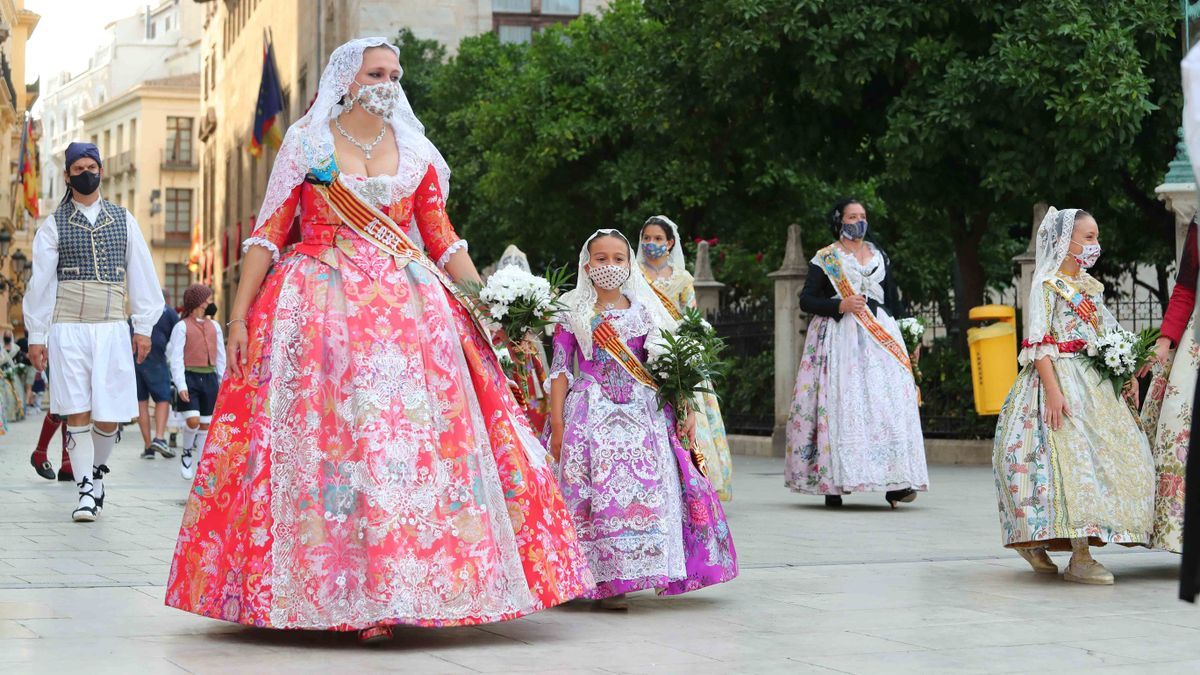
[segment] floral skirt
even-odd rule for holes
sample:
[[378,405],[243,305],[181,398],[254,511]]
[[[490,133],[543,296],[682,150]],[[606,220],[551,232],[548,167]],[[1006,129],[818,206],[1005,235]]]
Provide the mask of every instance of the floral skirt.
[[712,394],[700,394],[696,417],[696,443],[706,461],[707,476],[722,501],[732,500],[732,457],[717,397]]
[[1182,542],[1186,467],[1192,417],[1192,407],[1200,361],[1200,347],[1194,339],[1194,319],[1189,322],[1170,366],[1155,375],[1142,411],[1143,427],[1152,433],[1152,446],[1157,476],[1154,523],[1151,547],[1178,553],[1182,552]]
[[316,259],[297,254],[284,257],[267,279],[247,318],[249,335],[248,374],[225,382],[187,504],[168,582],[166,604],[207,617],[271,628],[354,630],[380,624],[465,625],[509,619],[561,603],[590,590],[593,581],[545,453],[513,400],[492,349],[463,310],[433,276],[413,263],[403,268],[359,240]]
[[[917,402],[917,390],[911,373],[876,341],[851,316],[838,320],[817,316],[810,323],[801,358],[786,434],[787,443],[785,485],[798,492],[814,495],[834,495],[907,489],[923,491],[928,488],[928,473]],[[882,310],[877,318],[894,338],[903,344],[897,323]]]
[[25,416],[25,410],[23,394],[23,383],[18,383],[16,376],[6,376],[0,373],[0,416],[4,421],[9,423],[23,420]]
[[1070,550],[1070,538],[1089,537],[1094,545],[1109,543],[1145,545],[1150,542],[1154,508],[1154,464],[1148,442],[1130,408],[1083,358],[1058,358],[1053,363],[1070,415],[1058,431],[1051,431],[1044,421],[1042,402],[1044,394],[1036,369],[1030,364],[1021,371],[1001,411],[995,435],[993,460],[1004,546],[1013,547],[1043,546],[1053,550]]
[[574,381],[564,408],[564,437],[559,468],[561,486],[598,586],[588,597],[602,598],[654,587],[664,594],[676,594],[727,581],[737,576],[736,555],[725,515],[712,485],[695,467],[675,434],[674,417],[658,409],[653,391],[636,384],[629,402],[617,403],[609,399],[594,380],[584,375]]

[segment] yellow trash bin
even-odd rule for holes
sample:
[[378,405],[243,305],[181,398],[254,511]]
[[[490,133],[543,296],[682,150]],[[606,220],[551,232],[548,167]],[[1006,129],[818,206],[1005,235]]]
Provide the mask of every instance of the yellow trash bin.
[[994,321],[989,325],[967,329],[967,338],[970,355],[974,397],[976,412],[980,415],[998,415],[1017,376],[1017,345],[1014,307],[1004,305],[986,305],[973,308],[969,311],[969,318],[973,321]]

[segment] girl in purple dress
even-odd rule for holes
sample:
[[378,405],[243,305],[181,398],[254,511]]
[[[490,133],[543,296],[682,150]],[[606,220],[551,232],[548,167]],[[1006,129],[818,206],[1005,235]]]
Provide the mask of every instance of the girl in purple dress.
[[[680,444],[673,411],[659,409],[654,388],[645,381],[646,342],[661,330],[674,331],[678,324],[666,313],[641,274],[631,274],[631,246],[617,230],[600,230],[587,240],[579,258],[578,288],[562,296],[568,312],[555,334],[548,386],[552,396],[548,446],[559,465],[559,481],[598,587],[588,596],[610,609],[626,609],[624,594],[653,587],[661,594],[677,594],[730,580],[737,575],[736,554],[722,507],[708,479],[693,464],[689,454]],[[694,432],[693,412],[683,426],[689,438]]]

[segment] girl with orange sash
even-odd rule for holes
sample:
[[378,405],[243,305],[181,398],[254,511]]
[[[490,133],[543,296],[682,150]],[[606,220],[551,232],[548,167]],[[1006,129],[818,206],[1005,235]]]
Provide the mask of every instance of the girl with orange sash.
[[1039,573],[1054,574],[1059,570],[1047,551],[1073,551],[1064,579],[1084,584],[1113,584],[1113,575],[1091,556],[1090,546],[1150,544],[1154,511],[1154,462],[1148,441],[1131,410],[1085,358],[1098,338],[1117,328],[1116,320],[1103,304],[1104,286],[1087,272],[1100,255],[1098,224],[1087,211],[1049,209],[1036,236],[1036,265],[1029,298],[1024,309],[1025,336],[1019,358],[1022,368],[1000,413],[995,436],[993,460],[1004,546],[1014,549]]
[[[561,298],[567,308],[565,322],[556,330],[548,385],[551,395],[550,452],[559,461],[560,484],[598,586],[590,596],[609,609],[625,609],[625,593],[656,587],[661,594],[678,594],[732,579],[737,574],[736,555],[721,504],[711,484],[694,464],[691,454],[680,445],[673,410],[658,407],[655,381],[646,370],[647,342],[678,325],[654,296],[643,275],[632,269],[633,257],[629,242],[616,230],[601,230],[588,239],[580,255],[577,287]],[[684,427],[694,441],[695,411],[690,413]]]
[[828,217],[836,242],[818,252],[812,260],[800,300],[800,309],[812,315],[802,353],[787,431],[786,484],[797,493],[825,496],[825,506],[841,507],[843,495],[859,492],[883,492],[890,506],[912,501],[928,487],[928,474],[918,408],[918,396],[905,343],[897,322],[899,301],[886,254],[867,239],[866,208],[854,199],[838,202]]
[[[664,215],[650,217],[642,227],[637,262],[657,297],[674,319],[682,319],[685,311],[698,307],[693,278],[686,268],[682,243],[677,225]],[[732,458],[717,396],[711,393],[696,395],[697,402],[696,445],[706,459],[707,475],[723,501],[732,499]]]

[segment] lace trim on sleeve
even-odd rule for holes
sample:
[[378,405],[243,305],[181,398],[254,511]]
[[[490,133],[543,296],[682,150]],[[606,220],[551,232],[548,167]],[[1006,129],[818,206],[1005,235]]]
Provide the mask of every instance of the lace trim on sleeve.
[[467,240],[461,239],[451,244],[439,258],[436,263],[438,267],[444,270],[446,265],[453,254],[460,250],[466,251],[470,249]]
[[568,352],[556,344],[552,352],[552,361],[543,386],[544,391],[549,392],[551,389],[551,383],[560,375],[566,375],[569,390],[574,384],[574,378],[569,361]]
[[247,252],[252,246],[259,246],[269,250],[272,254],[272,262],[278,262],[280,255],[279,248],[272,242],[268,239],[261,237],[250,237],[245,240],[242,245],[242,249],[243,253]]

